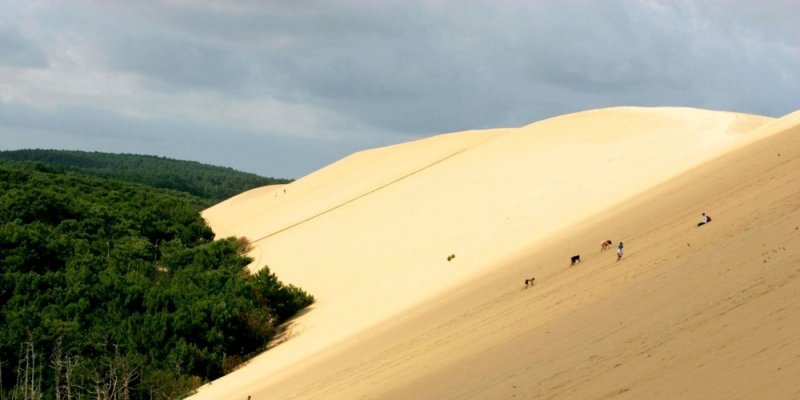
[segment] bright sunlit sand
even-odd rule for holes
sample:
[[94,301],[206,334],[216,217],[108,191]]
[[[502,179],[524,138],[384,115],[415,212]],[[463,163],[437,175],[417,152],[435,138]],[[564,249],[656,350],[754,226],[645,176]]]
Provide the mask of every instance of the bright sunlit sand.
[[[705,398],[800,398],[800,303],[800,112],[779,118],[686,108],[615,107],[564,115],[521,127],[452,133],[354,154],[289,184],[250,190],[202,213],[219,237],[244,236],[252,242],[253,270],[267,265],[284,282],[297,285],[315,296],[318,302],[290,324],[284,341],[234,372],[201,388],[192,399],[295,399]],[[625,255],[618,263],[613,249],[601,253],[600,242],[606,239],[625,243]],[[709,225],[697,227],[702,211],[714,217]],[[536,277],[536,286],[525,289],[524,279]],[[570,268],[572,255],[581,255],[582,262]]]

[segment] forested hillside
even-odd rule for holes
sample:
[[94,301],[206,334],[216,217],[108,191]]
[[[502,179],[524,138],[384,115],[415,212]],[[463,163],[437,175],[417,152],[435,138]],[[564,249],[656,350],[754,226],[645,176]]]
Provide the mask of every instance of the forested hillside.
[[15,151],[0,151],[0,160],[19,161],[35,161],[58,165],[86,173],[91,175],[141,183],[156,187],[176,190],[192,194],[206,200],[206,206],[216,203],[253,188],[273,184],[287,183],[291,180],[264,177],[231,169],[189,161],[183,161],[153,156],[58,150],[17,150]]
[[254,352],[263,349],[276,332],[278,325],[314,300],[301,289],[280,283],[266,267],[253,276],[245,267],[251,260],[244,255],[248,244],[242,239],[213,240],[214,235],[199,214],[198,200],[190,195],[115,180],[91,177],[41,164],[0,162],[0,399],[175,399],[198,385],[230,370]]

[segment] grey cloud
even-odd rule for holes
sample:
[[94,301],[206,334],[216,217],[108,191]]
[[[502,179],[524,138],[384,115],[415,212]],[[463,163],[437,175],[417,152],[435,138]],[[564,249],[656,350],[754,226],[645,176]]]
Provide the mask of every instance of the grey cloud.
[[140,34],[128,39],[128,45],[120,46],[116,43],[109,43],[106,54],[108,65],[114,69],[141,74],[151,79],[166,91],[178,89],[201,90],[210,90],[218,92],[240,94],[247,86],[250,74],[247,60],[242,58],[234,51],[221,47],[170,37],[164,37],[146,34]]
[[[633,104],[648,105],[681,105],[746,112],[758,112],[773,116],[787,113],[798,107],[798,97],[793,101],[773,95],[775,88],[799,88],[796,79],[779,71],[800,61],[800,52],[794,54],[768,41],[740,35],[741,26],[715,22],[713,11],[694,7],[688,2],[665,2],[659,7],[631,7],[629,3],[617,8],[605,2],[587,7],[588,14],[579,17],[569,16],[565,19],[552,15],[548,19],[559,26],[552,27],[554,32],[559,32],[557,43],[550,46],[534,45],[541,53],[531,63],[531,77],[539,82],[569,91],[552,91],[554,97],[560,97],[565,107],[579,102],[575,95],[596,98],[595,102],[586,105],[591,108],[613,102],[629,101]],[[553,38],[555,34],[546,34],[539,37]],[[583,26],[572,24],[585,21]],[[758,21],[750,21],[752,27]]]
[[[164,92],[208,91],[228,95],[243,95],[247,90],[253,77],[252,68],[246,55],[237,44],[192,35],[168,24],[163,14],[174,14],[174,18],[180,18],[180,10],[166,5],[156,5],[143,3],[111,2],[105,3],[85,2],[66,5],[58,3],[43,8],[37,12],[36,18],[53,32],[63,32],[75,42],[88,48],[96,68],[116,72],[124,72],[138,75],[145,86],[143,89]],[[201,26],[194,29],[202,30]]]
[[[491,5],[479,3],[394,3],[368,4],[317,2],[300,5],[282,2],[243,5],[197,4],[178,7],[166,6],[154,13],[150,7],[128,7],[124,25],[99,39],[109,68],[141,74],[153,88],[163,91],[210,91],[228,96],[270,97],[288,102],[317,105],[360,121],[378,130],[414,135],[466,129],[519,124],[550,115],[545,109],[552,108],[556,114],[584,103],[590,108],[623,100],[643,103],[676,101],[713,108],[727,103],[729,81],[745,79],[764,68],[747,60],[733,32],[741,31],[741,20],[732,14],[721,27],[708,22],[714,11],[690,2],[653,4],[619,1]],[[530,112],[525,121],[510,117]],[[742,76],[730,73],[732,64]],[[713,91],[722,91],[725,96],[715,97]],[[769,101],[774,108],[779,99]]]
[[[46,116],[61,122],[34,128],[41,130],[71,130],[74,138],[86,138],[90,131],[109,139],[109,132],[117,132],[119,140],[151,131],[154,138],[188,137],[189,131],[205,132],[194,137],[236,137],[238,143],[284,146],[310,157],[322,157],[323,151],[302,150],[335,147],[331,142],[281,138],[278,131],[269,139],[252,139],[256,134],[235,120],[212,127],[196,121],[165,121],[159,116],[174,92],[176,101],[201,93],[216,101],[254,99],[266,105],[275,100],[323,112],[307,115],[313,128],[330,127],[324,133],[354,138],[337,149],[355,150],[393,138],[413,138],[447,131],[521,125],[550,116],[593,108],[622,105],[691,106],[780,116],[799,108],[800,29],[796,23],[800,10],[793,2],[767,1],[765,7],[730,1],[574,1],[560,2],[308,2],[72,3],[69,8],[55,2],[35,14],[38,24],[53,37],[66,31],[87,49],[98,71],[113,74],[121,71],[138,77],[132,94],[139,100],[157,92],[148,122],[106,113],[99,95],[94,112],[89,111],[92,99],[67,113]],[[31,111],[25,129],[32,129],[37,111]],[[309,162],[285,160],[309,166]]]
[[18,31],[9,26],[0,25],[0,65],[9,67],[28,68],[42,68],[47,66],[47,60],[44,53],[39,46],[32,41],[26,38]]
[[[461,38],[437,26],[439,17],[416,7],[396,7],[392,8],[355,6],[337,7],[328,5],[317,9],[293,8],[289,6],[259,7],[247,14],[215,14],[218,10],[190,7],[186,16],[171,8],[157,15],[133,12],[127,14],[112,27],[109,22],[97,19],[77,29],[102,49],[101,57],[109,69],[136,73],[143,77],[148,87],[163,91],[211,91],[228,96],[266,96],[289,102],[311,104],[356,117],[378,130],[389,130],[416,134],[472,127],[481,123],[479,116],[491,114],[493,107],[463,108],[485,95],[479,73],[471,68],[477,61],[461,43]],[[64,25],[60,15],[49,18]]]

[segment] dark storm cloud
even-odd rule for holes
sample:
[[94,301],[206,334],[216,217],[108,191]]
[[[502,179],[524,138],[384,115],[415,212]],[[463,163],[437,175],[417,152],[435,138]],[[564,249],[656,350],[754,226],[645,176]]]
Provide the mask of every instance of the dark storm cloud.
[[[607,1],[603,2],[574,1],[535,4],[502,3],[496,5],[477,2],[395,3],[314,2],[302,5],[287,2],[166,5],[158,9],[145,5],[111,5],[108,10],[117,17],[115,30],[104,20],[97,20],[97,40],[108,68],[139,74],[152,86],[163,91],[209,91],[229,97],[267,96],[291,103],[311,104],[357,119],[377,130],[416,135],[473,128],[516,125],[559,113],[627,102],[631,104],[680,105],[721,108],[737,103],[737,110],[779,115],[797,107],[783,98],[765,99],[758,94],[760,87],[779,85],[798,87],[797,79],[781,75],[779,69],[791,67],[790,49],[768,48],[770,39],[792,27],[779,28],[780,14],[761,11],[760,15],[769,15],[770,26],[761,37],[758,21],[747,20],[721,3]],[[759,96],[758,102],[741,99],[745,94]],[[737,87],[750,89],[738,94]]]
[[758,29],[758,21],[717,19],[715,9],[694,7],[693,3],[584,2],[550,3],[532,5],[504,4],[500,6],[472,3],[443,5],[439,7],[405,7],[402,12],[368,10],[366,14],[343,8],[327,14],[300,12],[286,16],[273,34],[287,39],[288,44],[259,55],[280,80],[276,82],[290,99],[318,104],[341,113],[347,113],[380,128],[400,133],[418,134],[474,128],[522,124],[551,115],[588,108],[626,104],[657,105],[685,105],[722,109],[733,106],[735,111],[781,115],[796,109],[798,100],[771,95],[773,87],[799,87],[795,77],[780,72],[798,62],[797,48],[781,48],[749,32]]

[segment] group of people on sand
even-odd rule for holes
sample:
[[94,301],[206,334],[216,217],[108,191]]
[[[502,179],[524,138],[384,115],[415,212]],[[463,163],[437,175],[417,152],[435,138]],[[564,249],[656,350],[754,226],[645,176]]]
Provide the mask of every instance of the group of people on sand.
[[[616,253],[617,255],[617,260],[615,261],[620,261],[623,255],[623,250],[624,246],[623,242],[619,242]],[[601,252],[605,251],[609,249],[613,243],[611,240],[606,240],[601,243]]]
[[[620,241],[617,246],[616,253],[617,257],[616,261],[618,262],[622,259],[623,255],[624,244]],[[702,226],[711,222],[711,217],[703,211],[701,221],[697,225],[698,227]],[[613,243],[610,239],[601,242],[601,252],[608,250],[612,247]],[[571,257],[570,266],[574,266],[577,263],[581,262],[580,255],[576,255]],[[529,279],[525,279],[525,286],[528,287],[533,286],[535,278],[531,278]]]
[[[696,225],[699,227],[711,222],[711,217],[703,211],[701,221]],[[616,253],[617,257],[616,261],[620,261],[623,256],[623,250],[624,246],[623,242],[619,242]],[[608,250],[612,246],[613,242],[610,240],[606,240],[601,243],[601,252]],[[572,260],[572,266],[575,262],[575,256]],[[577,257],[579,261],[579,256],[577,256]]]
[[[610,249],[613,244],[612,240],[606,240],[601,243],[601,253],[609,249]],[[617,261],[620,261],[623,255],[624,246],[623,242],[619,242],[617,249]],[[574,266],[576,264],[581,262],[580,255],[576,255],[571,257],[570,262],[570,266]]]

